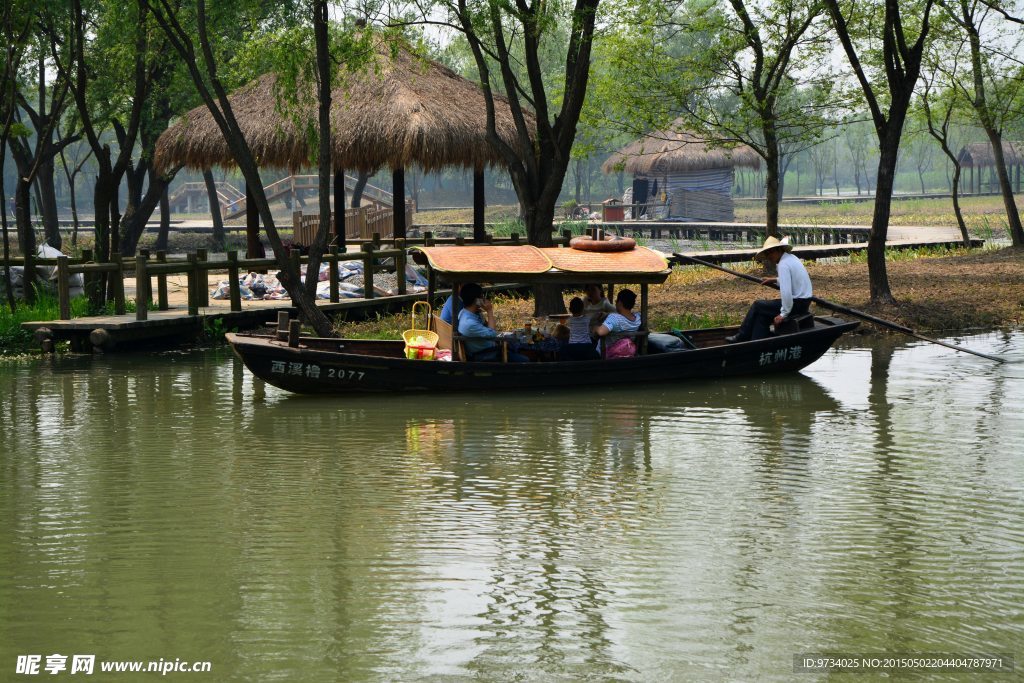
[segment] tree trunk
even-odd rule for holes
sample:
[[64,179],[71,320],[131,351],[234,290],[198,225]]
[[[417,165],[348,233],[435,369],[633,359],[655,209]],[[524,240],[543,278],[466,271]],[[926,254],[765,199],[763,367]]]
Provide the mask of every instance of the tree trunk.
[[995,169],[1007,216],[1008,233],[1014,247],[1024,247],[1024,233],[1019,212],[1014,199],[1013,188],[1008,175],[1002,143],[1002,137],[1000,132],[991,127],[985,127],[992,147]]
[[169,240],[170,210],[168,191],[168,187],[166,185],[161,193],[159,201],[160,213],[160,223],[158,235],[155,246],[156,251],[167,251]]
[[777,146],[768,142],[766,137],[766,150],[767,155],[765,159],[766,179],[765,187],[766,229],[767,234],[777,238],[781,236],[778,225],[779,219],[779,209],[780,199],[779,188],[780,184],[779,161]]
[[11,274],[8,265],[10,258],[10,247],[9,232],[7,208],[8,208],[5,180],[6,139],[0,141],[0,178],[0,225],[2,229],[4,268],[4,283],[9,309],[13,314],[16,310],[17,306],[12,288]]
[[224,224],[221,212],[221,208],[215,180],[211,169],[208,168],[203,170],[203,176],[206,188],[209,206],[213,227],[213,238],[214,248],[219,251],[225,250],[225,237]]
[[38,170],[35,181],[39,196],[40,212],[42,216],[46,243],[50,246],[59,250],[62,246],[62,238],[59,227],[59,220],[54,180],[55,170],[52,155],[47,154],[39,164]]
[[962,238],[965,247],[970,247],[970,237],[962,212],[959,202],[959,182],[961,170],[959,162],[954,157],[953,164],[954,168],[951,189],[951,196],[955,215]]
[[899,135],[903,125],[894,127],[891,122],[881,143],[876,186],[874,209],[867,250],[870,292],[872,302],[890,304],[895,303],[888,280],[885,251],[896,167],[898,157]]
[[154,170],[149,168],[149,182],[145,193],[137,205],[129,209],[122,221],[121,232],[120,253],[124,256],[129,257],[135,254],[140,240],[152,215],[160,203],[173,176],[167,177],[156,174]]
[[[19,171],[16,187],[15,201],[16,221],[18,230],[19,248],[22,256],[35,255],[36,251],[35,235],[31,220],[30,209],[30,188],[29,183],[25,181],[24,175]],[[35,269],[26,268],[23,273],[24,295],[26,303],[32,305],[35,299],[34,285],[35,281]]]
[[369,174],[359,171],[353,190],[351,202],[351,208],[360,208],[363,193],[369,179]]

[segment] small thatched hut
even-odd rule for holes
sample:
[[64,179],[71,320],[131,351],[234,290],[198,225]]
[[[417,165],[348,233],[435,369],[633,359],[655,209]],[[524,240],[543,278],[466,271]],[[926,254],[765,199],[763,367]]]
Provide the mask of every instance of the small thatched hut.
[[[474,236],[483,237],[483,169],[503,162],[486,139],[486,101],[479,87],[441,64],[419,57],[403,46],[395,50],[378,41],[364,67],[350,71],[344,69],[332,94],[331,124],[332,142],[332,163],[336,170],[335,185],[341,184],[340,203],[344,202],[344,169],[373,173],[384,167],[393,169],[394,197],[404,197],[404,167],[414,163],[429,171],[448,166],[471,167],[475,171],[474,211]],[[278,80],[274,74],[264,74],[228,97],[245,138],[259,164],[292,170],[310,166],[311,155],[306,130],[315,129],[317,108],[313,83],[299,110],[283,114],[279,109],[276,89]],[[158,171],[179,166],[202,169],[218,166],[235,166],[234,158],[212,115],[204,105],[180,117],[158,139],[154,163]],[[496,95],[496,126],[500,137],[513,144],[517,130],[507,101]],[[335,233],[344,244],[344,211],[335,211]],[[395,210],[395,237],[405,237],[404,212]],[[335,187],[335,202],[339,204],[339,189]]]
[[634,175],[633,185],[623,202],[636,206],[635,216],[643,215],[645,207],[653,217],[685,221],[732,221],[734,217],[732,194],[735,166],[760,169],[760,156],[746,145],[728,149],[713,147],[705,140],[681,128],[681,122],[677,121],[670,129],[651,133],[627,145],[611,155],[601,168],[607,174],[624,171]]
[[[958,154],[958,159],[962,167],[968,169],[968,174],[961,175],[961,185],[966,178],[967,182],[966,193],[982,193],[983,169],[988,169],[987,192],[998,192],[998,181],[995,174],[995,162],[992,145],[988,142],[967,143]],[[1011,181],[1015,186],[1015,192],[1021,192],[1021,168],[1024,164],[1024,142],[1003,140],[1002,145],[1004,160]]]

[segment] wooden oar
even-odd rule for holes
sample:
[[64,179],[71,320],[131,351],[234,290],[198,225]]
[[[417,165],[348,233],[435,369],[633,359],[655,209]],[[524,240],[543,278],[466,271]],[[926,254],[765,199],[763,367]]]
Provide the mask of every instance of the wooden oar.
[[[900,332],[921,340],[980,357],[999,363],[1006,363],[1006,359],[969,349],[949,343],[924,336],[907,327],[898,324],[812,295],[811,300],[817,304],[834,311],[847,314],[886,328]],[[749,281],[778,289],[778,285],[774,282],[764,283],[762,279],[684,254],[674,253],[674,256],[690,261],[696,264],[718,270],[741,278]]]

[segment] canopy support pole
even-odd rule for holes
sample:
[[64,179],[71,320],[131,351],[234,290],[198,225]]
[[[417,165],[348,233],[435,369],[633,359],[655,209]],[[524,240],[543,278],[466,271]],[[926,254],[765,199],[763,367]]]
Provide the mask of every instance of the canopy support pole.
[[340,253],[346,251],[346,235],[345,214],[346,210],[345,201],[345,173],[343,169],[338,169],[334,176],[334,195],[333,199],[335,243]]
[[405,208],[405,178],[404,167],[393,168],[393,238],[398,239],[406,239]]
[[474,203],[473,208],[473,240],[476,242],[482,242],[486,240],[485,220],[485,201],[484,170],[482,168],[474,170],[473,183],[473,199]]
[[260,222],[259,213],[254,200],[254,196],[247,182],[245,187],[246,207],[246,225],[247,247],[247,258],[261,258],[265,255],[259,238]]
[[[646,283],[641,283],[641,290],[640,331],[645,332],[649,331],[648,316],[648,295],[649,285]],[[642,336],[639,341],[638,350],[640,355],[646,354],[647,348],[647,336]]]

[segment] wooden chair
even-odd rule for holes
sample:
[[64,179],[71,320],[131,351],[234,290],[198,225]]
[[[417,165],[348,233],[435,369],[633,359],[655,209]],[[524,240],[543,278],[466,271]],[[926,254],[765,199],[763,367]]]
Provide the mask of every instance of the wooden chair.
[[[453,341],[455,337],[452,325],[443,321],[438,314],[432,314],[432,325],[433,329],[438,335],[438,343],[437,347],[440,349],[447,349],[452,351],[453,359],[463,361],[468,359],[463,342],[465,338],[461,336],[457,338],[457,341]],[[498,344],[501,351],[501,362],[508,362],[508,345],[506,341],[500,338],[495,340]]]
[[433,331],[438,334],[438,342],[437,347],[441,349],[452,350],[453,334],[453,330],[452,325],[442,320],[438,314],[432,314],[432,321]]

